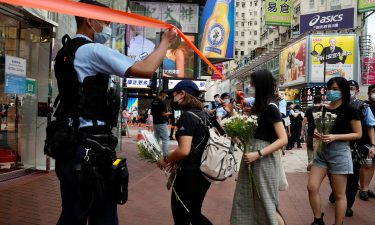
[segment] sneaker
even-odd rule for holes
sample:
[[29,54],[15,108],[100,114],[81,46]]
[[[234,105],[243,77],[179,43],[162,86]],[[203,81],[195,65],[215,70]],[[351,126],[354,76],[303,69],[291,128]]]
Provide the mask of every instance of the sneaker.
[[375,198],[375,193],[373,191],[369,190],[367,192],[369,197],[374,198]]
[[310,225],[325,225],[324,221],[323,220],[324,213],[322,213],[321,216],[321,218],[314,218],[314,220],[312,224]]
[[368,201],[369,198],[368,191],[360,191],[359,193],[359,197],[361,200]]
[[351,208],[347,208],[345,215],[347,217],[352,217],[353,215],[353,210]]

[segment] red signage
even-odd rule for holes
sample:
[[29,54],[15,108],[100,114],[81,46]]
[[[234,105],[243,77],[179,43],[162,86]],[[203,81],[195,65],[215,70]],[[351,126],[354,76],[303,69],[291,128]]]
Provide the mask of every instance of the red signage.
[[362,84],[367,84],[372,85],[370,84],[375,84],[375,58],[372,58],[364,57],[362,63]]
[[[221,80],[222,78],[222,77],[219,73],[218,74],[215,70],[212,76],[211,75],[211,80]],[[218,71],[222,74],[223,68],[223,63],[219,63],[214,65]]]

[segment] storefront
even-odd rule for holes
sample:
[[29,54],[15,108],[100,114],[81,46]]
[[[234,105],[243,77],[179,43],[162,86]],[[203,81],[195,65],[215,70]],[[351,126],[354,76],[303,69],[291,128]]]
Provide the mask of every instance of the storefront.
[[45,170],[47,165],[47,161],[43,151],[49,98],[51,91],[49,83],[51,67],[51,46],[53,29],[55,23],[46,19],[52,15],[46,12],[42,13],[35,10],[12,6],[4,4],[0,4],[0,114],[1,118],[0,129],[0,181],[16,177],[25,174],[27,171],[36,169]]

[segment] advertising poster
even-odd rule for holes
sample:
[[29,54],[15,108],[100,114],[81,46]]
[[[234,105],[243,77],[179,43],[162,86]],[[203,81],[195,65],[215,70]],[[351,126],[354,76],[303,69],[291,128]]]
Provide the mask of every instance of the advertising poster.
[[[167,50],[167,54],[163,60],[162,66],[163,70],[163,77],[180,78],[184,78],[193,79],[195,76],[195,71],[196,59],[194,51],[187,45],[185,41],[178,36],[176,42]],[[196,35],[184,34],[192,43],[196,43]]]
[[[163,2],[151,2],[131,1],[129,5],[129,11],[133,13],[146,16],[164,21],[177,27],[184,32],[187,37],[194,43],[197,45],[196,33],[198,32],[198,5],[194,4],[171,3]],[[192,49],[188,47],[184,41],[179,36],[175,43],[170,48],[167,53],[166,57],[163,61],[162,69],[163,77],[182,78],[194,79],[196,70],[195,69],[197,59]],[[126,36],[127,50],[127,55],[137,61],[143,60],[153,51],[160,41],[160,30],[151,28],[132,26],[127,26]]]
[[234,0],[207,0],[201,16],[200,25],[200,34],[201,46],[200,50],[207,58],[216,59],[229,59],[233,58],[234,51],[233,47],[234,43]]
[[347,29],[354,28],[354,12],[355,12],[354,8],[348,8],[346,9],[338,10],[323,12],[309,14],[301,15],[300,18],[300,34],[313,30],[328,30]]
[[314,87],[310,87],[302,88],[300,92],[300,100],[302,105],[307,105],[309,106],[313,104],[313,102],[314,96],[319,95],[321,95],[325,100],[325,87],[323,86],[312,86]]
[[363,12],[374,11],[375,9],[375,1],[373,0],[358,0],[358,12]]
[[25,94],[26,80],[26,60],[22,58],[6,55],[5,58],[5,76],[4,93],[15,94]]
[[133,112],[135,115],[138,110],[138,98],[128,98],[128,102],[127,107],[128,112],[132,114]]
[[280,86],[283,87],[304,83],[306,82],[306,39],[303,39],[287,47],[282,50],[279,58],[280,62]]
[[266,0],[266,6],[265,4],[266,9],[265,18],[265,23],[266,25],[275,26],[291,26],[291,20],[293,7],[292,6],[292,0],[282,0],[284,1],[276,0]]
[[326,69],[325,73],[327,82],[331,77],[340,76],[344,77],[348,80],[353,79],[354,68],[355,58],[355,35],[345,35],[325,36],[311,35],[310,38],[310,48],[311,48],[309,64],[311,65],[310,70],[310,82],[317,82],[322,83],[324,79],[323,80],[324,68],[324,61],[326,64]]
[[364,57],[362,60],[362,84],[369,84],[367,85],[375,84],[375,58]]
[[[223,78],[215,71],[213,71],[209,66],[208,69],[208,74],[211,75],[211,80],[220,80]],[[214,65],[219,72],[222,73],[223,71],[223,63],[218,63]]]

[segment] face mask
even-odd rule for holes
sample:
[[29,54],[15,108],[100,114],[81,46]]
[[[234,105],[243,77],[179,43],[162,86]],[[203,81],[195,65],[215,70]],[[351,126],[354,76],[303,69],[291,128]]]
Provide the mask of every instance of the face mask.
[[[112,31],[110,27],[108,26],[102,25],[102,27],[103,27],[101,32],[97,32],[91,27],[94,31],[94,42],[102,44],[106,43],[110,38],[112,34]],[[97,22],[97,23],[101,24],[98,22]]]
[[372,93],[370,98],[371,98],[372,101],[375,101],[375,93]]
[[170,107],[174,110],[181,110],[181,108],[178,103],[182,98],[178,99],[180,100],[174,101],[174,97],[170,104]]
[[328,89],[327,94],[326,96],[328,101],[334,102],[341,99],[342,95],[341,97],[341,91],[337,90],[329,90]]
[[355,98],[355,96],[356,92],[354,91],[350,91],[350,95],[351,99]]
[[224,102],[228,104],[230,103],[230,99],[225,99]]

